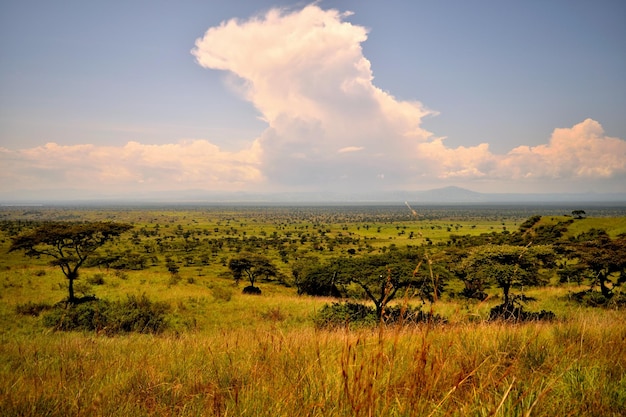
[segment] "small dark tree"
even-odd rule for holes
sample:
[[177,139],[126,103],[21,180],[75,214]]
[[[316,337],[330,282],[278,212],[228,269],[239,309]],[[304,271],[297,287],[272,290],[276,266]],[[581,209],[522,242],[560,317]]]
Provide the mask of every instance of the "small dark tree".
[[586,212],[583,210],[573,210],[571,213],[574,218],[578,219],[582,219],[586,217]]
[[73,223],[56,222],[47,222],[12,239],[11,251],[24,251],[27,256],[34,257],[45,256],[53,258],[50,264],[59,266],[68,280],[69,302],[74,304],[77,300],[74,293],[74,281],[79,277],[79,270],[89,258],[97,265],[97,250],[106,243],[133,227],[129,224],[105,222]]
[[262,278],[268,279],[272,277],[277,277],[279,274],[277,267],[266,257],[262,255],[253,253],[243,253],[238,256],[229,260],[228,267],[232,273],[236,283],[237,283],[243,278],[247,278],[251,285],[243,290],[248,293],[258,293],[258,291],[253,291],[257,279]]

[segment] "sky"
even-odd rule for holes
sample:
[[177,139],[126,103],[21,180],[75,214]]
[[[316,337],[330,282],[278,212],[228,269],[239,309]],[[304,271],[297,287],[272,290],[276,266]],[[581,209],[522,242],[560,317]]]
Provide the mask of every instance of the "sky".
[[165,195],[172,191],[259,193],[303,192],[344,194],[423,190],[451,186],[492,193],[626,193],[626,1],[534,0],[504,2],[493,0],[394,0],[386,2],[362,0],[280,1],[86,1],[0,0],[0,199],[41,198],[89,198]]

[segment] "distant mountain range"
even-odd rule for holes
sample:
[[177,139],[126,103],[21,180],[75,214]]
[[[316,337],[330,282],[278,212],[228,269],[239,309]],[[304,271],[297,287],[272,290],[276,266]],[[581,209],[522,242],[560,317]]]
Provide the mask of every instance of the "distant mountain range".
[[452,186],[430,190],[411,193],[413,197],[414,201],[421,203],[525,203],[564,202],[622,202],[626,203],[626,193],[481,193],[458,187]]
[[0,204],[41,204],[52,203],[56,204],[69,203],[96,204],[101,203],[150,203],[183,204],[238,203],[274,204],[285,203],[289,204],[324,203],[339,204],[343,203],[374,204],[388,203],[433,204],[482,204],[513,203],[518,204],[555,203],[581,203],[585,202],[610,203],[626,203],[626,193],[481,193],[458,187],[452,186],[422,191],[405,191],[358,193],[308,192],[260,193],[232,192],[234,193],[223,192],[215,193],[202,190],[189,190],[127,195],[102,195],[84,196],[73,190],[56,191],[52,193],[44,190],[21,196],[0,195]]

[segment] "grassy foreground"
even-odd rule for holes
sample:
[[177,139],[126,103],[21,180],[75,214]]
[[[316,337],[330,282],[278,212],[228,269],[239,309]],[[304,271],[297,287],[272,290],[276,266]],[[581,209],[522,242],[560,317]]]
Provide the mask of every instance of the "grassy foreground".
[[110,337],[89,334],[42,331],[34,334],[16,332],[2,333],[0,341],[0,414],[7,416],[175,416],[491,416],[623,416],[626,399],[626,329],[623,312],[581,310],[558,322],[516,325],[481,322],[402,328],[321,331],[309,326],[285,329],[268,319],[253,326],[157,336],[141,335]]

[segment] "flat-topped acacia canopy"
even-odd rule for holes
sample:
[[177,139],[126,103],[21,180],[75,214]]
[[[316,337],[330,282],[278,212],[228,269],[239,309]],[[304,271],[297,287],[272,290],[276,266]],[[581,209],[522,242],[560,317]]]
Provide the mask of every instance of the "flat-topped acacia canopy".
[[60,266],[62,271],[69,281],[69,296],[68,300],[71,304],[76,301],[73,284],[78,277],[78,271],[88,258],[93,256],[99,247],[133,227],[132,225],[124,223],[102,222],[46,222],[14,238],[9,251],[23,251],[28,256],[47,256],[53,258],[50,264]]

